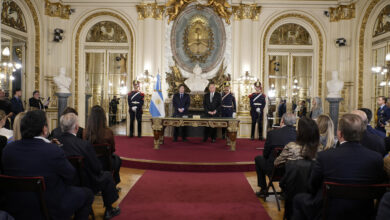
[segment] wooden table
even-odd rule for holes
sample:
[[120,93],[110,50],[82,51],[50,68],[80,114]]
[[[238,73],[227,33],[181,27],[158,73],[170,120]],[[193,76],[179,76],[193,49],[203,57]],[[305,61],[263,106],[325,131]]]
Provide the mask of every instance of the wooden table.
[[191,118],[176,118],[172,117],[158,118],[151,118],[152,123],[152,127],[154,136],[154,149],[159,149],[160,145],[164,143],[164,131],[165,127],[170,126],[177,127],[186,126],[197,127],[204,126],[202,127],[221,128],[227,128],[227,143],[231,148],[232,151],[235,151],[236,145],[237,132],[239,128],[239,120],[232,118],[201,118],[197,119]]

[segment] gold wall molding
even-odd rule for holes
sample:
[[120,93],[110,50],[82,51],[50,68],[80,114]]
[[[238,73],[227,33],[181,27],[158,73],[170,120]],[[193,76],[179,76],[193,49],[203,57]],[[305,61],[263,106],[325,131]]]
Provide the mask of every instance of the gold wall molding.
[[70,8],[71,10],[70,5],[65,5],[60,2],[57,2],[53,3],[48,0],[45,0],[45,15],[47,15],[51,17],[58,17],[64,19],[69,19],[70,13],[71,15]]
[[148,3],[146,4],[136,5],[136,7],[138,14],[138,19],[141,20],[145,19],[146,18],[153,18],[157,20],[162,20],[164,12],[165,12],[165,5],[159,5],[156,3]]
[[351,3],[353,4],[345,5],[340,5],[337,7],[333,7],[329,8],[330,14],[330,21],[332,22],[336,22],[342,20],[347,20],[355,18],[355,12],[356,8],[355,7],[355,3]]
[[382,9],[377,18],[374,25],[374,30],[373,37],[374,37],[390,32],[390,22],[387,18],[389,17],[390,9],[390,5],[388,5]]
[[366,26],[370,15],[375,6],[379,3],[380,0],[371,0],[371,2],[367,8],[364,14],[361,26],[360,25],[359,42],[359,62],[358,83],[358,108],[361,108],[363,104],[363,82],[364,62],[364,43]]
[[13,1],[3,1],[2,6],[1,19],[1,23],[18,30],[23,32],[27,32],[25,18],[22,11],[18,5]]
[[[203,7],[208,7],[212,8],[217,15],[223,19],[224,19],[227,24],[230,24],[230,18],[232,14],[232,6],[226,1],[228,0],[208,0],[208,4],[199,4],[200,8]],[[195,0],[169,0],[165,5],[167,9],[165,14],[169,17],[168,19],[168,23],[176,19],[179,14],[191,3],[197,1]]]
[[39,90],[40,76],[40,26],[36,10],[35,10],[34,6],[31,1],[32,0],[25,0],[26,3],[33,17],[35,32],[35,63],[34,67],[35,75],[34,83],[35,87],[35,90]]
[[258,20],[259,15],[261,11],[261,6],[257,6],[257,4],[244,4],[240,3],[240,5],[236,6],[232,6],[232,11],[235,20],[241,20],[245,19]]
[[86,41],[87,42],[98,42],[119,43],[127,43],[127,39],[125,31],[124,31],[120,25],[114,22],[110,21],[101,21],[91,27],[87,34]]
[[79,67],[79,63],[80,59],[79,55],[80,49],[80,35],[83,29],[88,22],[94,18],[101,16],[110,16],[119,19],[126,27],[129,32],[130,36],[130,51],[129,49],[130,57],[130,68],[129,66],[130,80],[131,80],[133,76],[134,56],[134,35],[132,30],[128,22],[123,18],[117,14],[116,14],[112,12],[104,11],[102,12],[98,12],[91,15],[90,15],[82,21],[77,30],[76,35],[75,42],[76,40],[75,49],[75,80],[74,78],[75,86],[75,109],[79,111],[78,106],[79,91],[77,90],[79,89],[78,85],[79,71],[80,73]]
[[272,45],[312,45],[312,40],[310,35],[306,29],[300,25],[293,23],[288,23],[282,25],[275,29],[271,35],[269,44]]
[[290,14],[285,14],[280,16],[272,21],[268,26],[264,34],[263,45],[262,76],[263,74],[262,78],[263,84],[265,80],[265,69],[266,47],[266,39],[268,35],[271,28],[278,22],[284,19],[291,18],[296,18],[301,19],[309,23],[314,29],[317,34],[319,40],[318,57],[318,96],[320,97],[322,96],[322,92],[323,64],[323,54],[324,48],[323,37],[319,28],[313,20],[312,20],[308,17],[304,15],[295,13],[288,13]]

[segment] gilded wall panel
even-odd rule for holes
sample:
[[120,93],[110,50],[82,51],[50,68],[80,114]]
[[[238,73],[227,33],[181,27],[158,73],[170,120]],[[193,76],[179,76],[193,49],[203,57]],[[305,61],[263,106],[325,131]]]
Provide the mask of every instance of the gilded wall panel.
[[1,23],[13,28],[14,28],[20,31],[27,32],[25,18],[22,11],[18,5],[13,1],[3,1],[2,5],[1,22]]

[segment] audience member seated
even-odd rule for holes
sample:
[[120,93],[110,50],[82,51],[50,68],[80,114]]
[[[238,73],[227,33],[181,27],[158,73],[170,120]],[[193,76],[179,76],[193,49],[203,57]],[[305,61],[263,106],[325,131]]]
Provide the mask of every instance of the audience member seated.
[[378,130],[373,128],[370,124],[372,117],[372,111],[370,109],[366,108],[360,108],[359,110],[363,111],[366,114],[367,118],[367,131],[371,133],[379,136],[385,138],[386,136],[385,132]]
[[[5,136],[1,136],[0,134],[0,160],[2,157],[2,152],[6,145],[7,145],[7,141],[8,141],[6,137]],[[0,161],[0,173],[4,172],[3,171],[2,163]]]
[[[61,127],[60,126],[54,129],[53,129],[49,136],[49,140],[53,139],[59,139],[61,136],[63,132],[61,129]],[[69,107],[67,107],[63,112],[61,116],[62,116],[68,113],[73,113],[77,116],[78,116],[78,112],[73,108]],[[76,135],[76,137],[77,137],[81,139],[83,138],[83,130],[85,130],[81,127],[80,126]]]
[[314,162],[314,160],[310,159],[303,159],[301,160],[292,160],[287,162],[285,166],[285,172],[279,184],[284,194],[285,198],[285,213],[284,215],[287,220],[291,219],[293,214],[293,200],[295,196],[299,193],[304,193],[309,192],[309,180],[311,172]]
[[80,156],[84,157],[84,166],[83,173],[85,182],[85,186],[91,189],[95,193],[101,190],[103,198],[104,205],[106,208],[104,215],[104,219],[109,219],[117,215],[119,215],[120,211],[119,207],[113,208],[112,204],[119,198],[111,172],[106,171],[102,171],[102,167],[99,160],[96,155],[93,145],[89,142],[76,137],[79,127],[77,114],[72,113],[68,113],[60,117],[60,125],[63,132],[59,140],[63,145],[62,147],[66,156]]
[[367,131],[368,121],[366,114],[363,111],[359,110],[356,110],[352,111],[352,114],[358,115],[363,121],[364,129],[363,135],[360,142],[361,144],[369,149],[370,149],[379,153],[383,156],[386,154],[385,149],[385,147],[384,138],[382,138],[378,136]]
[[0,135],[3,136],[4,136],[9,140],[13,138],[13,131],[8,129],[4,127],[8,119],[7,115],[6,114],[3,110],[0,110]]
[[283,147],[288,143],[296,140],[296,130],[294,126],[296,119],[295,115],[291,113],[285,113],[282,117],[280,125],[281,125],[281,128],[270,131],[267,134],[267,138],[264,147],[263,155],[255,157],[255,163],[258,181],[258,186],[262,189],[255,194],[260,197],[264,197],[266,194],[266,182],[265,175],[268,174],[270,175],[274,166],[273,164],[275,159],[273,153],[274,147]]
[[384,194],[380,202],[377,214],[376,220],[388,220],[390,216],[390,192],[388,192]]
[[317,118],[317,122],[316,120],[319,129],[320,135],[320,144],[322,145],[322,149],[325,150],[327,150],[336,146],[337,140],[335,140],[334,129],[334,125],[332,119],[327,115],[322,114]]
[[[120,181],[120,177],[119,172],[121,164],[121,159],[115,153],[114,155],[115,149],[115,143],[114,134],[111,129],[107,127],[107,121],[105,112],[102,107],[96,105],[92,107],[90,117],[89,115],[86,128],[83,137],[91,143],[94,144],[109,144],[112,148],[112,156],[114,171],[114,179],[117,185]],[[103,169],[107,169],[104,166]]]
[[[10,101],[6,95],[4,91],[5,90],[0,89],[0,110],[3,110],[9,119],[10,118],[13,116],[12,108],[12,105]],[[10,129],[11,127],[10,121],[8,120],[6,120],[6,122],[4,126],[5,128]]]
[[[368,149],[359,143],[364,133],[366,127],[361,118],[354,114],[345,114],[340,120],[337,134],[340,145],[339,147],[318,153],[309,181],[310,188],[310,193],[304,193],[296,195],[294,199],[294,204],[293,219],[320,219],[322,210],[322,186],[324,181],[329,181],[346,184],[371,184],[383,182],[383,161],[382,156],[378,153]],[[355,219],[372,219],[373,202],[354,200],[332,199],[329,203],[328,212],[328,219],[336,220]]]
[[[22,140],[13,142],[7,145],[3,151],[2,160],[5,175],[16,176],[43,176],[45,181],[46,190],[45,197],[49,213],[52,219],[70,219],[73,214],[75,219],[87,220],[90,211],[94,196],[91,190],[87,188],[75,187],[68,184],[72,181],[75,174],[75,170],[65,156],[64,151],[56,145],[50,143],[46,138],[48,135],[48,129],[46,116],[44,112],[39,110],[27,112],[21,122]],[[42,219],[43,217],[40,211],[40,205],[36,195],[28,193],[9,193],[7,199],[7,207],[6,211],[17,219]]]
[[21,140],[22,138],[20,127],[21,122],[22,118],[26,115],[26,112],[22,112],[18,114],[17,114],[14,120],[13,125],[13,139],[14,141]]
[[290,160],[310,159],[311,160],[315,158],[318,151],[321,147],[319,140],[320,138],[318,126],[314,120],[306,117],[302,117],[304,118],[299,119],[298,123],[297,132],[297,137],[295,142],[291,142],[286,145],[280,155],[276,158],[274,162],[274,166],[278,166],[285,163]]

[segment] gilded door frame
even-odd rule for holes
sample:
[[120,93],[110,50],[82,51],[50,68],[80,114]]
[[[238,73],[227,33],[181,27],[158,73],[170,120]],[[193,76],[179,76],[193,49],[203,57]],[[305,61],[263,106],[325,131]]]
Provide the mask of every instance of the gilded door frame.
[[82,19],[80,19],[80,23],[75,27],[73,37],[75,44],[73,45],[74,51],[74,101],[74,108],[80,112],[84,112],[84,109],[79,109],[79,105],[80,97],[79,98],[80,89],[78,85],[79,81],[80,74],[83,72],[82,68],[84,67],[80,65],[81,58],[82,60],[84,56],[83,53],[82,43],[84,43],[86,39],[81,39],[81,35],[85,37],[90,27],[97,23],[95,19],[103,18],[107,18],[106,20],[117,22],[125,30],[128,41],[129,47],[128,53],[130,58],[128,72],[129,70],[128,80],[127,84],[129,84],[134,76],[134,67],[135,59],[134,61],[135,45],[134,30],[127,19],[120,12],[108,11],[99,11],[97,12],[93,12]]

